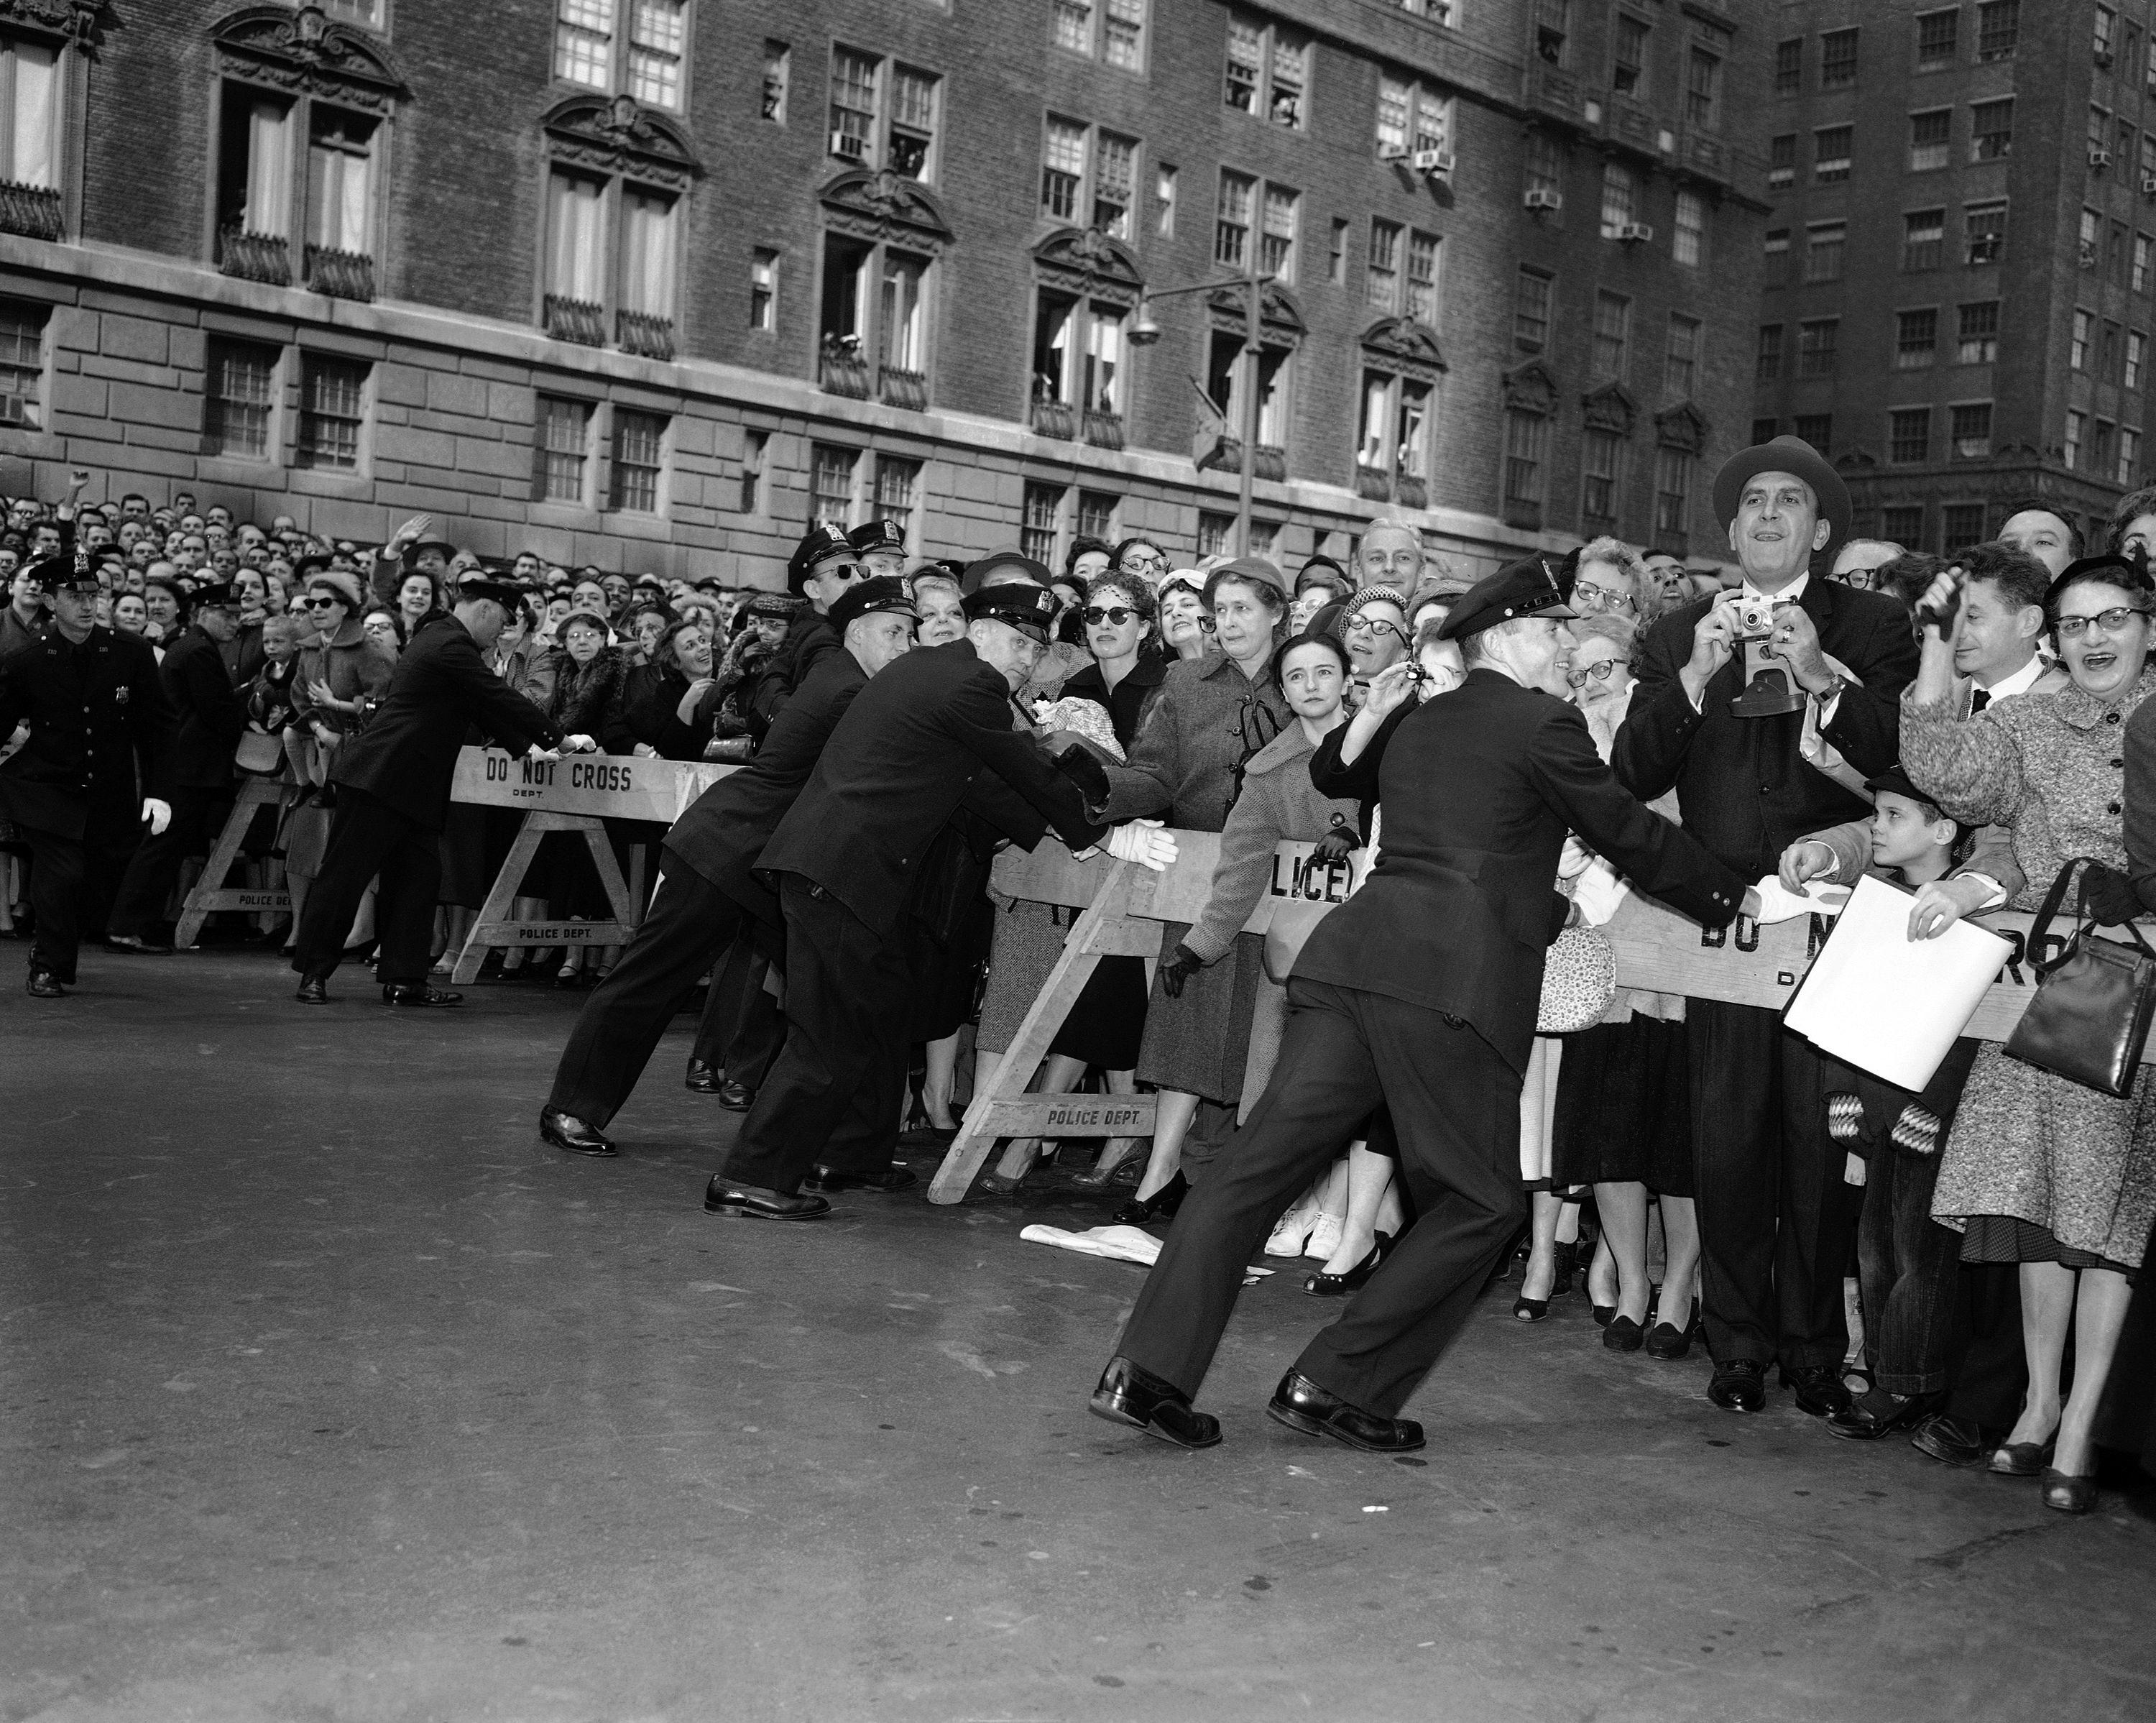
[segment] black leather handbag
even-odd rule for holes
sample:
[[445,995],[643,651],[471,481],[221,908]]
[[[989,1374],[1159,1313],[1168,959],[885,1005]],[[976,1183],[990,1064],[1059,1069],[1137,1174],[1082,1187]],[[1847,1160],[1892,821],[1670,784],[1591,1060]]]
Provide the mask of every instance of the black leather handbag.
[[2112,1096],[2131,1094],[2156,1004],[2156,957],[2135,927],[2127,926],[2132,945],[2097,936],[2088,908],[2085,876],[2078,886],[2076,928],[2057,957],[2046,961],[2041,956],[2051,923],[2086,858],[2076,858],[2063,867],[2047,893],[2029,936],[2027,949],[2038,979],[2035,994],[2004,1047],[2007,1054]]

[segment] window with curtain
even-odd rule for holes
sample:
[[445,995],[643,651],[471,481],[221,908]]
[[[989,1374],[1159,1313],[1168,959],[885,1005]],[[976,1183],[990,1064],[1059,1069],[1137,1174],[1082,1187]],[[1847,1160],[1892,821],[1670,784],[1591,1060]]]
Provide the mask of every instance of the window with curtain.
[[926,259],[891,250],[885,254],[881,278],[880,314],[880,362],[885,367],[912,373],[925,371],[922,317],[922,285],[927,266]]
[[1082,402],[1085,411],[1116,414],[1122,412],[1119,381],[1123,341],[1123,315],[1119,308],[1097,302],[1090,308]]
[[1075,318],[1076,301],[1068,296],[1044,290],[1038,295],[1032,355],[1032,398],[1037,401],[1068,403],[1071,396],[1071,330]]
[[1390,421],[1393,378],[1385,373],[1368,370],[1363,373],[1362,406],[1358,428],[1357,461],[1360,466],[1381,471],[1388,465],[1387,436]]
[[328,251],[371,255],[373,249],[371,193],[372,138],[376,123],[371,119],[316,104],[310,111],[309,180],[307,209],[308,244]]
[[1425,476],[1432,389],[1428,383],[1403,378],[1399,387],[1394,463],[1398,472],[1410,478]]
[[675,224],[675,200],[670,197],[626,187],[620,199],[623,239],[620,306],[625,311],[670,320],[674,313]]
[[550,175],[547,291],[551,296],[598,306],[603,299],[604,219],[603,186],[594,179],[557,170]]
[[7,150],[6,160],[0,162],[0,180],[44,189],[58,189],[58,125],[60,69],[58,50],[44,44],[15,39],[0,39],[0,146]]

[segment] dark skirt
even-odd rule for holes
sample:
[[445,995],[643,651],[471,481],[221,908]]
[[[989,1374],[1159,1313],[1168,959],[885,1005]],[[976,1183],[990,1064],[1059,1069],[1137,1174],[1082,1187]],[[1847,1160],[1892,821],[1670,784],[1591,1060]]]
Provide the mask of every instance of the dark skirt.
[[983,898],[962,917],[957,932],[947,944],[939,944],[920,919],[909,914],[901,919],[900,935],[914,986],[907,1039],[921,1043],[939,1041],[954,1033],[974,1016],[994,923],[993,906]]
[[611,919],[615,913],[582,831],[559,831],[544,835],[526,877],[526,894],[547,898],[553,918]]
[[2100,1268],[2118,1273],[2133,1282],[2137,1270],[2091,1252],[2063,1245],[2047,1228],[2017,1216],[1979,1215],[1967,1217],[1960,1259],[1970,1263],[2052,1262],[2074,1270]]
[[[1231,949],[1218,962],[1187,976],[1180,997],[1168,996],[1156,975],[1136,1072],[1141,1081],[1231,1106],[1240,1102],[1248,1059],[1252,1023],[1259,989],[1265,985],[1262,935],[1240,932]],[[1163,928],[1162,950],[1171,951],[1189,932],[1189,924],[1167,923]]]
[[1602,1024],[1563,1036],[1552,1126],[1552,1186],[1561,1190],[1593,1183],[1640,1182],[1661,1196],[1692,1197],[1689,1088],[1684,1026],[1637,1015],[1624,1024]]
[[1070,1057],[1112,1072],[1134,1069],[1140,1054],[1147,1011],[1147,985],[1143,959],[1129,955],[1102,957],[1050,1045],[1050,1054]]

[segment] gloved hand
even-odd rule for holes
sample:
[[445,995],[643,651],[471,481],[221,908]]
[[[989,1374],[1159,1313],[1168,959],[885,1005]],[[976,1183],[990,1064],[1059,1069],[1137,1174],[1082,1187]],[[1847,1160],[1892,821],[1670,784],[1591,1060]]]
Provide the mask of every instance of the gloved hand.
[[1158,964],[1158,972],[1164,992],[1171,998],[1180,998],[1187,978],[1204,967],[1203,961],[1183,944],[1178,943],[1169,958]]
[[1051,756],[1056,769],[1074,783],[1085,796],[1089,809],[1104,806],[1110,798],[1111,788],[1106,774],[1098,759],[1086,748],[1075,743]]
[[172,807],[167,801],[153,797],[145,798],[140,818],[150,824],[151,836],[162,835],[168,827],[172,816]]
[[2143,907],[2130,880],[2123,873],[2104,864],[2091,862],[2082,877],[2086,901],[2092,913],[2104,925],[2123,925],[2144,913]]
[[1757,903],[1756,911],[1747,908],[1761,924],[1777,923],[1813,913],[1837,914],[1851,894],[1847,888],[1813,882],[1804,887],[1803,894],[1787,889],[1774,874],[1763,877],[1747,896]]
[[1359,834],[1351,826],[1342,825],[1334,827],[1317,842],[1311,859],[1313,863],[1321,862],[1329,864],[1344,862],[1360,845]]
[[1112,828],[1107,835],[1105,847],[1117,860],[1133,862],[1155,872],[1162,872],[1177,859],[1178,849],[1174,838],[1163,829],[1159,820],[1141,820]]

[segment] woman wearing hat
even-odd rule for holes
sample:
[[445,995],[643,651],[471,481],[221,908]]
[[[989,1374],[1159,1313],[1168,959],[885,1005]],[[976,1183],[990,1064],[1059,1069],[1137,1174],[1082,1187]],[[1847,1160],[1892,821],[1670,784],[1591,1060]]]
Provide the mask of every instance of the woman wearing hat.
[[[561,644],[551,656],[556,682],[546,712],[557,726],[572,733],[599,735],[615,706],[627,669],[620,649],[610,644],[612,631],[604,613],[588,609],[572,609],[560,628]],[[543,881],[554,919],[611,919],[614,910],[581,833],[549,833],[534,858],[533,875]],[[583,947],[567,947],[554,978],[558,987],[582,985]],[[608,954],[598,955],[604,967]]]
[[1214,650],[1213,618],[1204,599],[1204,581],[1194,570],[1178,570],[1163,582],[1157,595],[1162,645],[1180,662],[1196,661]]
[[1353,681],[1348,696],[1351,709],[1358,708],[1367,696],[1370,679],[1409,656],[1411,642],[1407,624],[1407,600],[1400,592],[1385,586],[1371,586],[1358,591],[1347,601],[1335,625],[1353,666]]

